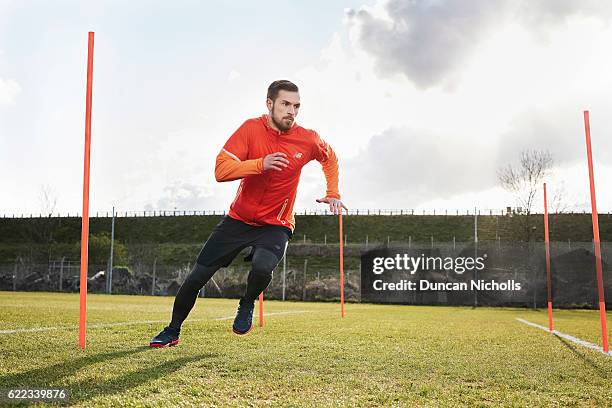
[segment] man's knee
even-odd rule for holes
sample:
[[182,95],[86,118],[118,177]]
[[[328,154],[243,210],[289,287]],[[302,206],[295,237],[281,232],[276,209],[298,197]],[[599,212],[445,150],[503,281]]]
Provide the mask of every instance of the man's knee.
[[281,260],[274,253],[264,248],[256,248],[252,260],[252,272],[255,274],[265,276],[271,276],[273,270],[279,262]]

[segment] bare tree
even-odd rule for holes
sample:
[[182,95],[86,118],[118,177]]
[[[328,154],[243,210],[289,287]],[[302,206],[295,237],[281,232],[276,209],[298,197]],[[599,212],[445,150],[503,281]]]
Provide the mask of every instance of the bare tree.
[[498,178],[503,188],[513,194],[518,203],[522,209],[521,213],[525,216],[525,229],[527,241],[531,238],[531,229],[529,226],[529,217],[531,213],[536,196],[542,187],[542,183],[545,177],[553,165],[553,160],[552,156],[548,151],[532,150],[527,149],[520,152],[520,161],[518,166],[509,165],[498,170]]
[[566,212],[571,208],[567,201],[566,196],[566,192],[564,182],[561,182],[560,186],[555,191],[552,198],[551,207],[552,213],[561,214]]
[[51,186],[47,185],[43,185],[40,189],[40,193],[39,197],[42,214],[49,217],[53,214],[56,208],[57,203],[57,199],[56,195]]
[[[45,249],[45,258],[50,260],[52,256],[52,250],[54,242],[53,234],[58,220],[51,217],[55,211],[57,203],[57,197],[53,189],[50,185],[41,185],[39,195],[39,204],[40,212],[42,217],[39,219],[32,219],[28,228],[30,237],[30,242],[35,242],[38,244],[43,244]],[[38,257],[43,255],[42,251],[39,252]]]

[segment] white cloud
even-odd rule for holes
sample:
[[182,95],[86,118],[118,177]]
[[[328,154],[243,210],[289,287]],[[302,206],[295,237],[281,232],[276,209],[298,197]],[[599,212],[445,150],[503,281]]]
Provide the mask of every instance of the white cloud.
[[374,9],[348,10],[347,16],[356,30],[360,45],[376,58],[377,72],[384,76],[396,73],[402,73],[421,89],[447,84],[457,73],[461,72],[464,64],[477,54],[478,47],[489,35],[508,23],[519,24],[541,39],[546,39],[548,31],[557,29],[572,16],[591,17],[607,21],[612,13],[610,2],[599,0],[576,1],[566,0],[549,1],[545,0],[480,0],[462,1],[444,0],[436,1],[418,0],[414,1],[391,0],[379,2]]
[[231,70],[228,76],[228,81],[231,82],[235,81],[237,79],[241,76],[239,72],[235,70]]
[[22,89],[20,85],[15,80],[11,79],[4,79],[0,78],[0,106],[11,106],[15,105],[16,97],[20,93]]
[[163,194],[155,204],[149,204],[145,205],[145,209],[150,210],[190,210],[213,209],[219,209],[225,207],[218,204],[215,197],[211,192],[211,190],[198,184],[194,184],[182,181],[178,181],[166,186],[163,190]]
[[[403,75],[377,75],[377,57],[360,42],[359,30],[351,16],[347,20],[347,36],[337,34],[322,52],[320,60],[298,72],[303,102],[302,119],[305,125],[315,127],[335,148],[341,160],[341,191],[349,206],[361,208],[420,208],[444,204],[445,208],[502,208],[514,204],[509,196],[497,186],[496,171],[498,167],[516,160],[520,151],[527,148],[550,149],[557,163],[556,173],[562,175],[570,195],[582,191],[583,177],[576,171],[585,160],[582,109],[590,109],[598,130],[593,130],[596,160],[603,166],[612,159],[612,143],[606,136],[612,129],[606,118],[612,103],[612,57],[607,50],[612,40],[612,28],[604,22],[610,7],[596,2],[586,2],[581,9],[574,4],[556,8],[546,3],[512,10],[521,19],[502,19],[473,45],[473,55],[462,64],[460,76],[445,70],[445,86],[422,89],[416,87]],[[304,170],[298,205],[313,208],[311,199],[325,188],[318,165]],[[379,8],[367,11],[386,24],[391,22]],[[574,200],[572,208],[586,208],[586,200]],[[609,204],[601,200],[600,209],[609,210]],[[601,8],[601,16],[596,16],[598,4]]]
[[[610,7],[601,2],[535,1],[506,2],[495,0],[472,16],[454,6],[427,17],[433,24],[418,31],[432,34],[420,44],[413,36],[406,40],[393,37],[401,34],[399,14],[382,2],[365,9],[384,39],[392,38],[392,43],[363,43],[363,22],[349,12],[344,29],[332,37],[317,59],[295,70],[276,60],[255,61],[249,69],[237,71],[240,56],[208,67],[211,55],[202,55],[195,61],[182,54],[161,68],[154,64],[147,71],[139,68],[148,62],[122,48],[123,44],[100,35],[97,41],[92,160],[92,209],[103,211],[114,205],[122,210],[159,209],[199,210],[228,208],[238,183],[216,183],[213,175],[214,159],[221,146],[242,121],[265,111],[265,88],[272,80],[285,76],[299,84],[303,101],[298,123],[316,129],[337,151],[341,166],[341,193],[352,208],[436,207],[441,208],[504,208],[510,199],[496,186],[495,169],[513,160],[524,147],[550,147],[569,192],[577,191],[583,184],[584,144],[581,110],[591,109],[595,165],[612,162],[610,107],[612,102],[612,56],[609,52],[612,30],[606,20]],[[19,151],[27,145],[39,168],[2,158],[4,172],[17,168],[21,178],[5,181],[5,211],[27,207],[35,198],[35,192],[26,192],[23,186],[52,182],[61,195],[62,212],[80,210],[82,166],[83,53],[82,38],[69,44],[49,37],[41,42],[41,51],[31,49],[33,62],[24,76],[11,73],[13,80],[0,80],[0,106],[17,105],[16,115],[6,116],[6,128],[18,136],[11,140]],[[304,168],[296,208],[325,208],[313,202],[325,191],[323,174],[317,162]],[[466,26],[466,37],[459,37],[457,53],[440,53],[431,65],[424,63],[437,48],[417,49],[436,42],[443,43]],[[392,46],[407,42],[416,53],[390,52]],[[505,12],[491,23],[490,8],[503,3]],[[463,15],[468,22],[481,15],[474,30],[456,18]],[[390,60],[385,75],[380,75],[383,53]],[[240,42],[221,43],[219,49],[238,49]],[[28,85],[27,102],[17,81]],[[610,174],[606,168],[595,176],[603,181]],[[612,200],[600,199],[602,209]]]

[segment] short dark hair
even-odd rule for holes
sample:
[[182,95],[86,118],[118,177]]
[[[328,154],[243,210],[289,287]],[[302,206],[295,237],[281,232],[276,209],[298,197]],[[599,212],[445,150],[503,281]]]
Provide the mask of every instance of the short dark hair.
[[272,82],[268,88],[267,94],[267,98],[271,99],[273,102],[276,99],[280,90],[284,90],[292,92],[299,92],[298,86],[290,81],[286,80],[278,80],[273,82]]

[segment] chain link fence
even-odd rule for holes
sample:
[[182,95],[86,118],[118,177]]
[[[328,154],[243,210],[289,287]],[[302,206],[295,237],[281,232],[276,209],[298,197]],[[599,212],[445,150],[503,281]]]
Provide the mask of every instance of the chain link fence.
[[[289,255],[281,261],[274,271],[272,280],[265,294],[266,298],[292,300],[315,300],[319,301],[339,299],[339,272],[338,246],[328,245],[299,245],[294,255]],[[114,266],[112,273],[112,281],[109,281],[108,265],[88,265],[88,293],[133,294],[171,296],[176,294],[180,286],[191,270],[193,263],[186,262],[169,264],[156,260],[153,246],[147,256],[130,262],[128,266]],[[80,285],[80,261],[63,258],[43,263],[32,263],[20,258],[13,263],[0,263],[0,290],[11,291],[45,291],[78,292]],[[242,261],[242,255],[239,255],[231,266],[220,269],[201,291],[201,296],[208,297],[238,298],[242,296],[245,290],[250,264]],[[345,267],[345,298],[350,301],[360,301],[358,258],[348,261],[356,268],[352,269]]]
[[[476,215],[498,215],[503,216],[511,214],[521,214],[521,210],[508,207],[504,209],[476,208],[449,209],[440,208],[416,209],[412,208],[380,209],[356,209],[344,210],[343,215],[389,215],[393,216],[402,215],[444,215],[451,216]],[[183,210],[174,209],[170,210],[145,210],[135,211],[131,210],[127,211],[117,210],[114,216],[118,218],[137,217],[157,217],[226,215],[227,210],[221,209],[215,210],[211,209],[207,210]],[[53,213],[49,214],[35,213],[4,213],[0,215],[0,218],[24,218],[81,217],[78,212],[68,213]],[[330,211],[322,206],[321,208],[299,209],[295,209],[295,215],[331,215]],[[96,211],[90,213],[90,217],[112,217],[112,211]],[[569,211],[564,214],[585,214],[587,211]],[[531,214],[538,214],[537,210]]]
[[[394,295],[387,294],[384,299],[373,299],[366,297],[363,301],[394,303],[445,305],[470,305],[543,307],[546,303],[545,247],[543,242],[524,243],[486,242],[476,245],[472,242],[435,242],[432,238],[431,242],[396,242],[392,241],[349,243],[345,247],[345,298],[349,301],[361,302],[365,284],[361,278],[371,271],[362,271],[362,256],[374,249],[409,253],[413,256],[429,256],[447,258],[486,256],[485,268],[476,275],[472,272],[458,273],[437,268],[416,275],[437,282],[459,282],[472,279],[505,281],[514,280],[521,283],[523,290],[517,292],[491,291],[415,291]],[[275,268],[272,281],[265,293],[267,299],[332,301],[339,299],[339,244],[301,244],[297,236],[288,248],[287,257]],[[108,265],[90,265],[88,272],[88,292],[97,293],[174,296],[193,265],[189,262],[163,262],[155,246],[136,252],[143,255],[130,258],[127,266],[113,267],[112,282],[109,282]],[[597,307],[598,303],[593,242],[552,242],[551,247],[551,261],[553,306],[558,307]],[[20,258],[11,263],[0,264],[0,291],[51,291],[74,292],[79,290],[80,262],[66,257],[43,263],[32,263]],[[220,269],[201,291],[201,296],[208,297],[239,298],[244,292],[250,264],[243,262],[240,254],[229,267]],[[612,296],[612,242],[601,242],[604,285],[609,300]]]
[[[514,243],[494,242],[470,243],[436,243],[432,244],[416,243],[410,247],[405,245],[381,247],[365,252],[363,259],[369,270],[362,275],[361,288],[362,300],[366,302],[431,305],[500,306],[545,307],[547,300],[546,251],[544,242],[522,242]],[[596,262],[593,242],[553,242],[550,246],[551,282],[553,306],[564,308],[597,308],[599,304],[596,275]],[[407,271],[393,267],[377,274],[372,271],[373,258],[390,259],[403,254],[410,258],[423,260],[418,270]],[[607,304],[611,306],[612,286],[612,242],[601,243],[604,289],[609,295]],[[398,290],[380,289],[383,283],[414,282],[411,287]],[[462,267],[458,270],[456,265],[467,265],[465,259],[479,259],[483,269]],[[425,261],[433,266],[424,268]],[[490,289],[482,289],[486,283]]]

